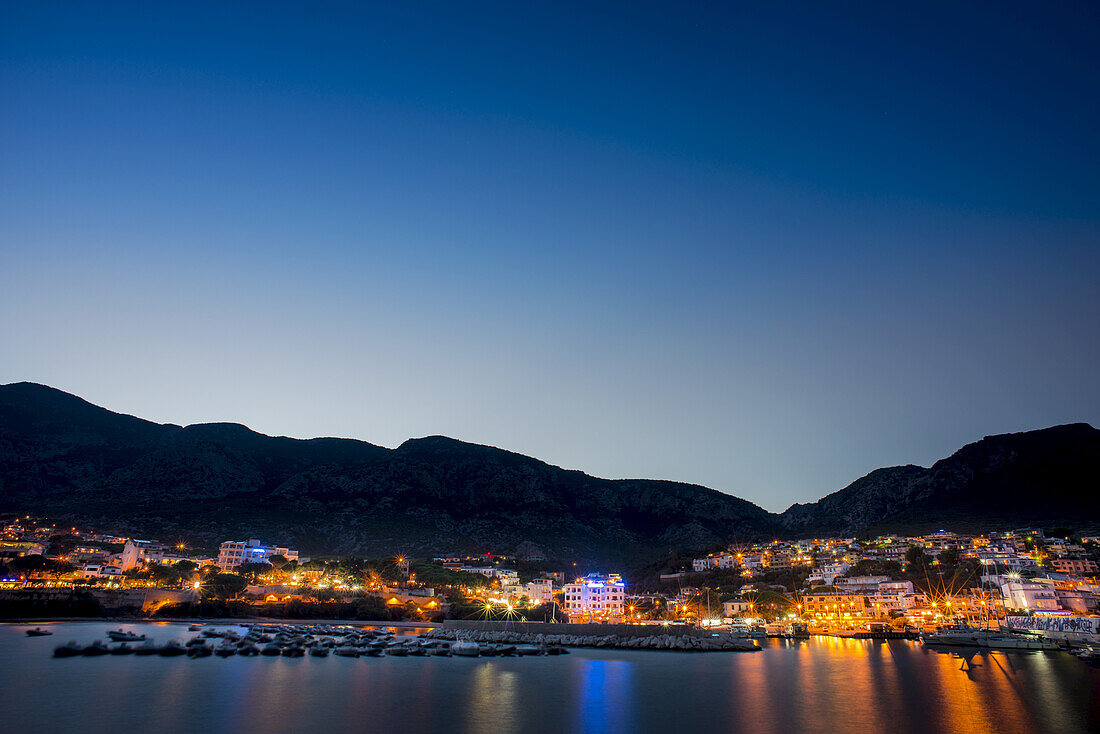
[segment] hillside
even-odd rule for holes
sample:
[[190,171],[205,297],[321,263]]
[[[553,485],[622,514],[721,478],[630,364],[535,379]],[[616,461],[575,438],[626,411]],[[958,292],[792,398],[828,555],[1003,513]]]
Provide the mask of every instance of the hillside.
[[699,549],[721,542],[834,533],[925,530],[946,525],[960,529],[993,529],[1030,524],[1100,525],[1100,432],[1084,423],[985,438],[928,467],[907,466],[879,469],[815,503],[794,506],[778,516],[744,500],[701,486],[666,481],[601,479],[503,450],[438,436],[409,440],[394,450],[351,439],[322,438],[305,440],[265,436],[238,424],[160,425],[110,411],[53,388],[28,382],[0,386],[0,512],[28,512],[66,517],[116,530],[207,544],[230,538],[260,537],[297,546],[307,553],[416,554],[513,550],[527,540],[553,555],[605,563],[642,562],[666,556],[670,549]]
[[698,547],[734,538],[771,536],[779,529],[775,517],[753,504],[704,487],[671,482],[599,479],[506,451],[438,436],[411,440],[392,450],[358,441],[338,439],[300,440],[265,436],[235,424],[161,425],[114,413],[52,388],[28,383],[0,386],[0,510],[63,515],[140,532],[207,542],[258,536],[294,544],[309,552],[381,554],[399,550],[415,554],[510,550],[528,540],[557,555],[609,561],[668,553],[668,549]]
[[1019,433],[990,436],[968,445],[929,468],[907,466],[878,469],[816,503],[792,506],[779,517],[789,534],[852,533],[878,530],[903,531],[927,531],[946,524],[959,530],[1014,526],[1036,523],[1044,525],[1092,526],[1100,522],[1100,431],[1087,424],[1078,423]]

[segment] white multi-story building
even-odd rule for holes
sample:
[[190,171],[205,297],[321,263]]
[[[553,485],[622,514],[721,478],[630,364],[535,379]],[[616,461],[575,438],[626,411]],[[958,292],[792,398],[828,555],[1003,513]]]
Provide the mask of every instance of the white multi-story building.
[[885,592],[880,591],[870,595],[868,599],[868,603],[878,617],[893,611],[903,611],[920,606],[921,599],[918,595],[912,594]]
[[891,581],[889,576],[856,576],[854,577],[844,577],[836,578],[834,583],[837,588],[843,591],[853,592],[862,591],[879,591],[882,583]]
[[549,579],[536,579],[525,585],[525,594],[532,603],[550,603],[553,599],[552,581]]
[[151,546],[151,542],[147,540],[131,539],[126,540],[119,558],[118,565],[122,571],[127,571],[135,568],[143,563],[147,549]]
[[831,585],[851,567],[847,562],[837,562],[820,566],[813,569],[810,575],[807,579],[808,584],[817,581],[827,585]]
[[912,581],[894,581],[888,580],[877,584],[877,590],[868,597],[868,601],[876,616],[883,616],[892,611],[904,611],[919,607],[926,603],[925,595],[916,593]]
[[[518,583],[518,571],[511,569],[502,568],[495,566],[482,567],[476,566],[459,565],[455,570],[470,573],[477,573],[487,577],[500,579],[502,586],[505,585]],[[443,567],[452,567],[445,563]]]
[[572,622],[617,622],[622,620],[625,601],[625,584],[618,574],[603,575],[599,574],[590,574],[572,584],[565,585],[563,599],[566,613]]
[[1061,573],[1085,575],[1096,575],[1100,570],[1100,566],[1095,561],[1088,559],[1066,558],[1056,558],[1051,560],[1051,564],[1054,570]]
[[246,541],[228,541],[221,543],[216,564],[223,572],[227,572],[244,563],[262,563],[272,556],[283,556],[289,561],[296,561],[300,558],[298,551],[282,547],[263,546],[258,539],[250,539]]
[[721,553],[710,555],[704,558],[693,559],[693,571],[698,572],[703,572],[716,569],[733,569],[740,566],[740,562],[739,557],[731,553]]
[[1014,609],[1025,609],[1032,612],[1057,611],[1062,609],[1053,587],[1042,584],[1019,580],[1012,580],[1002,586],[1005,606]]
[[716,560],[714,556],[709,556],[704,558],[698,558],[693,560],[693,571],[698,572],[703,572],[715,569],[716,567]]
[[85,564],[79,572],[82,578],[121,578],[123,573],[121,567],[99,564]]

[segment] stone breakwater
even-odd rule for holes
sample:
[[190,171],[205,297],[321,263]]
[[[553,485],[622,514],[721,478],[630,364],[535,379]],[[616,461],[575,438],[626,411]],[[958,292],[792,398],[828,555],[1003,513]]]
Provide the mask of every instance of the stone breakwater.
[[688,635],[665,634],[635,637],[616,635],[538,634],[504,631],[437,629],[421,635],[426,638],[449,640],[463,639],[481,643],[524,644],[537,645],[559,645],[565,647],[582,647],[620,649],[663,650],[699,652],[750,652],[762,649],[753,641],[722,635],[707,638]]

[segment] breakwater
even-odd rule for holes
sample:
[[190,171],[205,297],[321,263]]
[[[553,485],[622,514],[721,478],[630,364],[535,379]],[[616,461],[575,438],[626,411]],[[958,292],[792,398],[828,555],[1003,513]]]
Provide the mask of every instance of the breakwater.
[[448,625],[423,634],[425,638],[448,640],[462,639],[482,643],[541,645],[559,645],[565,647],[583,647],[617,649],[688,651],[693,652],[752,652],[762,649],[753,641],[722,634],[705,636],[693,632],[652,634],[648,635],[548,633],[500,629],[479,629],[468,626],[459,627]]

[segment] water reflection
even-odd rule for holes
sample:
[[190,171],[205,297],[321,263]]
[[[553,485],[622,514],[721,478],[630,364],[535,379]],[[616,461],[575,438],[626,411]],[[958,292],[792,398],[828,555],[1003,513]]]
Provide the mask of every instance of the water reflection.
[[519,712],[517,708],[516,685],[516,673],[502,669],[494,662],[480,662],[472,673],[470,680],[466,720],[466,731],[489,732],[504,734],[513,734],[519,731]]
[[626,733],[637,731],[634,721],[635,711],[633,696],[632,663],[619,660],[582,660],[574,668],[574,680],[578,693],[574,731],[581,732],[606,732],[611,734]]
[[[109,657],[56,660],[49,656],[53,645],[71,639],[86,641],[102,636],[108,624],[59,624],[54,638],[25,638],[22,626],[0,625],[0,685],[7,719],[27,731],[126,730],[164,734],[229,731],[270,732],[389,730],[410,734],[444,731],[504,734],[536,732],[634,732],[749,731],[771,734],[794,732],[925,734],[929,732],[1100,732],[1100,671],[1064,653],[988,654],[939,651],[906,641],[877,642],[823,638],[797,643],[769,640],[764,651],[747,655],[583,650],[559,657],[470,659],[448,658],[209,658]],[[187,636],[183,630],[149,626],[159,641]]]

